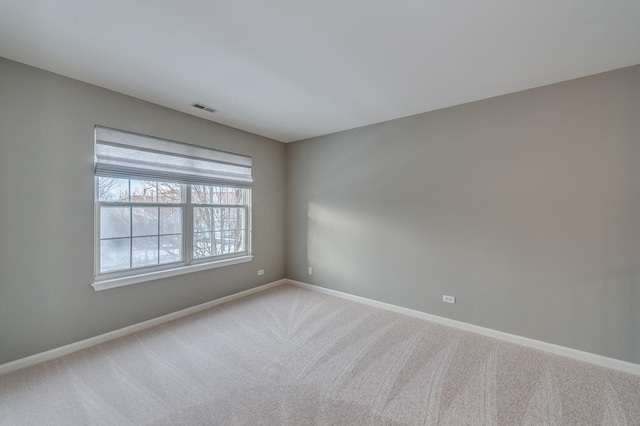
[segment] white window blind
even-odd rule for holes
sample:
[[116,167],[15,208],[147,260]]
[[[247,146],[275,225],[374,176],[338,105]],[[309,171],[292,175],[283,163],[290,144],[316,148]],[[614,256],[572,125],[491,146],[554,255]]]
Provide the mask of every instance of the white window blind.
[[214,185],[228,185],[244,188],[252,187],[251,157],[178,142],[104,127],[95,126],[95,175],[99,176],[141,180],[148,179],[189,184]]

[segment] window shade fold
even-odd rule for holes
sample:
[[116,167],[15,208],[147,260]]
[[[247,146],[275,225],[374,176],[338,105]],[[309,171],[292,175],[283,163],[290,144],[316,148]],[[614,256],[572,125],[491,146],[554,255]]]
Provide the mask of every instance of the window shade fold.
[[103,127],[95,126],[95,175],[100,176],[143,180],[148,179],[189,184],[218,185],[228,185],[247,188],[252,187],[251,157],[173,141]]

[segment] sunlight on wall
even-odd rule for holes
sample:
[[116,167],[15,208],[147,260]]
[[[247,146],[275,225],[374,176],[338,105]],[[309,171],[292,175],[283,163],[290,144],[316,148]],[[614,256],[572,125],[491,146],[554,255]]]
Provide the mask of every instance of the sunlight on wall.
[[310,201],[308,208],[307,257],[308,265],[314,268],[314,275],[322,277],[323,281],[337,284],[362,282],[362,270],[358,267],[359,261],[358,245],[370,232],[361,215],[351,214],[344,210],[333,209]]

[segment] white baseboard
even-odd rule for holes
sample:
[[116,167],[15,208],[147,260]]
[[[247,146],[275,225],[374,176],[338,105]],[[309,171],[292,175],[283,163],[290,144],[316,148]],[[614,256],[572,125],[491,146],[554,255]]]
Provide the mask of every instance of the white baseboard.
[[640,365],[570,348],[503,332],[394,305],[374,300],[289,279],[282,279],[257,287],[162,316],[77,342],[0,365],[0,375],[24,368],[103,343],[135,333],[173,320],[211,308],[215,306],[284,284],[289,284],[348,300],[373,306],[421,319],[479,334],[509,342],[556,354],[633,374],[640,375]]
[[340,298],[373,306],[425,320],[498,339],[532,348],[609,368],[615,369],[640,376],[640,365],[579,350],[507,333],[467,323],[438,316],[354,295],[293,280],[287,279],[287,283],[315,291],[335,296]]
[[282,279],[244,291],[175,312],[93,337],[44,352],[36,354],[7,363],[0,365],[0,375],[24,368],[84,349],[119,338],[174,320],[192,314],[211,308],[215,306],[284,284],[288,282],[286,279]]

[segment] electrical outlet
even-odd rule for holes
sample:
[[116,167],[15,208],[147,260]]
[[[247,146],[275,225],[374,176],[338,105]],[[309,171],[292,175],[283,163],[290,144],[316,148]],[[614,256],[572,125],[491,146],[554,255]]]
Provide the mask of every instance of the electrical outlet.
[[262,275],[264,274],[264,270],[262,269],[260,271],[259,269],[257,273],[258,275]]
[[455,297],[453,296],[443,295],[443,302],[455,304]]
[[312,267],[308,267],[308,274],[311,275],[313,274],[313,270]]

